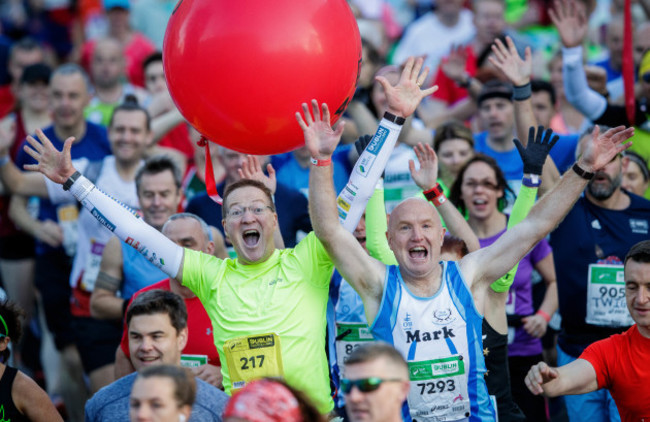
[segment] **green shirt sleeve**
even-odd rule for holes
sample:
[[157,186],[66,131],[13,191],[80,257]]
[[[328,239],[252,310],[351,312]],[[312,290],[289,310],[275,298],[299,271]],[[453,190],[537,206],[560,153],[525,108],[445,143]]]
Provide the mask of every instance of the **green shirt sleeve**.
[[[519,194],[516,199],[506,228],[509,229],[519,223],[527,216],[535,201],[538,189],[522,185]],[[503,293],[508,291],[513,282],[518,267],[518,263],[502,277],[491,284],[491,288],[496,292]]]
[[[198,297],[202,300],[209,299],[210,291],[214,290],[219,279],[219,274],[223,273],[223,268],[225,261],[208,254],[190,249],[184,247],[184,256],[182,277],[183,285],[187,287]],[[205,273],[215,275],[206,280]]]
[[386,236],[387,226],[387,221],[384,202],[384,189],[375,189],[374,193],[367,204],[366,211],[366,245],[369,255],[387,265],[398,265],[393,253],[388,244]]

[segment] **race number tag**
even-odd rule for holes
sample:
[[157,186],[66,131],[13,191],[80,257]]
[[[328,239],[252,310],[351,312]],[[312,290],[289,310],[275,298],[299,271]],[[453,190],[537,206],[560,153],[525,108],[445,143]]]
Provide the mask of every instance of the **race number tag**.
[[462,354],[449,357],[425,361],[413,362],[408,362],[411,385],[408,401],[411,417],[443,421],[464,419],[470,416],[470,402],[468,394],[467,372]]
[[232,386],[232,394],[245,386],[247,382],[266,377],[279,377],[283,376],[283,367],[281,353],[279,336],[273,333],[242,337],[225,341],[224,352]]
[[181,367],[191,368],[198,367],[204,365],[208,363],[208,359],[207,355],[182,354],[181,357]]
[[63,246],[67,255],[72,257],[76,253],[76,249],[78,240],[78,226],[77,221],[79,213],[76,204],[70,204],[66,205],[62,205],[57,208],[58,223],[62,229],[63,235]]
[[363,324],[345,323],[337,322],[336,350],[337,354],[337,363],[340,371],[342,371],[351,353],[360,346],[374,341],[374,339],[367,324]]
[[87,292],[92,292],[98,276],[102,257],[102,255],[105,244],[97,241],[93,238],[90,238],[91,246],[83,273],[80,287]]
[[634,324],[626,305],[625,294],[625,286],[623,265],[591,264],[589,267],[588,278],[587,305],[587,312],[586,323],[606,327],[626,327]]

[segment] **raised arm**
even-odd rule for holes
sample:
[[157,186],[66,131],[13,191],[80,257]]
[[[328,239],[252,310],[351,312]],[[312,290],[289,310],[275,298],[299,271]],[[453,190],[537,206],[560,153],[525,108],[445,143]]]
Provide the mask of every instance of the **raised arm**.
[[[603,134],[597,133],[577,163],[577,170],[567,172],[558,184],[534,206],[527,218],[500,237],[494,244],[470,254],[461,260],[461,269],[470,283],[481,282],[491,282],[502,276],[528,253],[536,243],[553,230],[569,211],[586,186],[589,180],[579,175],[576,171],[591,173],[599,170],[618,154],[629,147],[631,143],[622,144],[634,134],[634,128],[626,129],[622,126],[607,131]],[[536,143],[529,139],[528,151]],[[536,150],[544,146],[534,146]],[[526,165],[526,157],[523,164]]]
[[406,119],[411,116],[422,99],[434,92],[437,88],[420,89],[421,84],[425,81],[428,71],[426,67],[422,69],[422,59],[416,59],[411,58],[407,62],[396,86],[392,86],[384,77],[377,77],[377,81],[384,87],[387,101],[387,112],[381,120],[374,137],[367,146],[360,154],[346,186],[337,198],[340,220],[345,229],[352,232],[357,225],[373,192],[374,188],[382,173],[396,143]]
[[563,64],[563,82],[566,99],[570,103],[590,120],[595,120],[602,115],[607,107],[607,100],[600,94],[589,88],[583,64],[582,49],[582,44],[587,34],[588,28],[588,20],[583,11],[579,11],[576,7],[575,0],[555,0],[553,9],[549,9],[549,15],[559,33],[563,46],[562,52]]
[[68,138],[64,144],[63,151],[57,151],[40,129],[36,131],[40,142],[28,135],[27,139],[30,146],[25,146],[25,151],[36,160],[37,164],[25,165],[26,170],[40,172],[57,184],[63,184],[63,188],[70,191],[76,199],[96,217],[100,223],[113,232],[117,237],[133,246],[152,263],[173,278],[182,281],[182,266],[184,255],[184,250],[155,229],[142,221],[132,210],[109,197],[88,180],[75,170],[71,163],[70,150],[74,138]]
[[340,139],[343,128],[340,124],[335,132],[330,125],[330,113],[326,104],[322,104],[322,115],[316,100],[312,100],[311,111],[307,104],[303,104],[304,119],[300,113],[296,114],[298,122],[304,133],[305,143],[315,162],[310,171],[309,196],[309,209],[314,231],[332,259],[336,267],[343,276],[357,291],[365,302],[369,304],[371,309],[377,308],[381,295],[385,267],[377,261],[368,256],[351,232],[346,230],[339,222],[334,192],[331,157]]
[[594,391],[598,389],[597,375],[591,363],[584,359],[577,359],[568,364],[558,368],[550,367],[544,362],[540,362],[532,367],[529,371],[525,379],[525,384],[532,393],[536,395],[542,394],[548,397],[556,397],[561,395],[574,394],[583,394]]
[[[517,135],[526,146],[529,128],[538,126],[533,111],[531,98],[532,94],[531,84],[532,66],[532,55],[530,47],[526,47],[524,60],[520,57],[512,40],[508,35],[506,39],[507,47],[498,38],[492,46],[493,56],[489,57],[489,61],[505,75],[514,87],[514,104]],[[560,174],[551,157],[547,155],[542,174],[541,187],[542,195],[556,184],[560,178]]]
[[[409,160],[409,167],[411,175],[414,181],[426,196],[438,186],[437,178],[438,174],[438,165],[436,153],[431,146],[420,144],[414,148],[415,153],[421,167],[417,171],[413,160]],[[444,221],[446,226],[450,233],[464,241],[470,253],[480,248],[478,239],[465,219],[455,207],[452,203],[442,196],[441,199],[433,202],[438,212]]]

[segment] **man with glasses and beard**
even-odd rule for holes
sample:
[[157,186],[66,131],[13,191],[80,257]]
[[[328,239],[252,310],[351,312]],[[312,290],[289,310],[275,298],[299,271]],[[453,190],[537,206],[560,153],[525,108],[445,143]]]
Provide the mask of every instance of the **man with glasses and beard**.
[[[592,176],[583,195],[551,235],[551,243],[554,253],[562,328],[558,341],[558,367],[576,360],[590,344],[626,330],[634,323],[626,307],[623,271],[623,260],[627,252],[634,244],[650,238],[650,201],[623,190],[621,185],[624,163],[620,153],[608,164]],[[596,415],[610,415],[609,420],[615,420],[618,415],[614,401],[605,389],[582,395],[565,397],[570,420],[589,420]],[[592,134],[589,130],[579,141],[577,154],[581,153]]]

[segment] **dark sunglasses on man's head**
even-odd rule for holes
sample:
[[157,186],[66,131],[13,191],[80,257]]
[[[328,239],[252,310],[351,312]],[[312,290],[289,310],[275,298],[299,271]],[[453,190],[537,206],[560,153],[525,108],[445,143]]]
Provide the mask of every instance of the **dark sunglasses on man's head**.
[[650,72],[647,72],[642,75],[642,79],[647,83],[650,83]]
[[345,395],[351,392],[353,386],[355,386],[362,392],[371,392],[376,390],[380,387],[382,383],[387,382],[399,382],[404,381],[399,379],[383,379],[376,377],[369,377],[371,378],[359,379],[357,380],[341,379],[341,389]]

